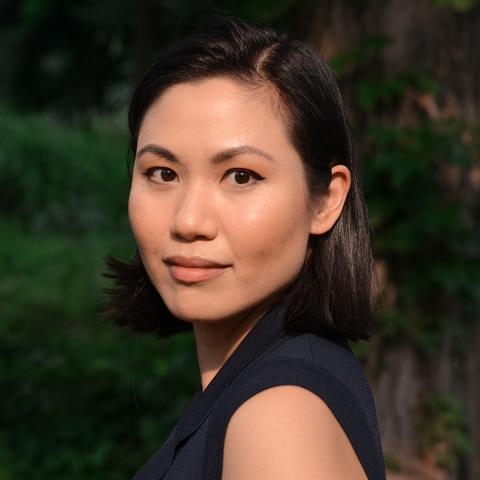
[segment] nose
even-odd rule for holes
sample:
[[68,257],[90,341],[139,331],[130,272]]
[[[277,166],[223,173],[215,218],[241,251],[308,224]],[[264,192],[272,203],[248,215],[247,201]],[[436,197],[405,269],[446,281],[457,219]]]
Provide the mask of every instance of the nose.
[[188,241],[192,241],[196,239],[212,239],[216,237],[217,233],[217,223],[215,217],[215,212],[212,191],[201,185],[192,185],[179,194],[177,207],[171,223],[171,232],[176,237]]

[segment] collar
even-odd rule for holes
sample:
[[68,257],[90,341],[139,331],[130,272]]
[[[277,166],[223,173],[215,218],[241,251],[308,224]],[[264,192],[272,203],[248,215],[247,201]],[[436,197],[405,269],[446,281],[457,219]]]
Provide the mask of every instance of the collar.
[[279,301],[273,305],[254,325],[207,386],[205,390],[199,389],[195,394],[185,412],[162,446],[137,473],[132,480],[159,480],[165,474],[174,458],[176,449],[180,443],[194,433],[206,419],[212,410],[221,394],[241,371],[248,365],[273,348],[285,333],[286,306]]
[[174,441],[176,446],[197,430],[212,410],[219,396],[232,381],[238,373],[276,343],[278,339],[285,334],[285,318],[286,308],[284,304],[277,302],[257,321],[207,386],[205,390],[200,390],[196,392],[187,409],[175,428]]

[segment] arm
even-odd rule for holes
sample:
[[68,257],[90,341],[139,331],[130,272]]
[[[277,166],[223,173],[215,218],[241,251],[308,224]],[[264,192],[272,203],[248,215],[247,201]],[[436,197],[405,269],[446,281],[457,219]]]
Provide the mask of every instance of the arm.
[[225,438],[222,480],[242,480],[246,479],[263,480],[303,480],[336,479],[367,480],[366,474],[346,434],[327,404],[316,394],[305,388],[293,385],[278,385],[264,390],[248,399],[235,411],[228,425]]

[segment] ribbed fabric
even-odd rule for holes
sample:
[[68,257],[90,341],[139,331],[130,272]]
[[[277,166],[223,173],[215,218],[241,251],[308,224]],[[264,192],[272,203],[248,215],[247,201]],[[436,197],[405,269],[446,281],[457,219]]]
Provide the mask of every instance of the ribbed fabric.
[[276,303],[254,326],[204,390],[197,391],[189,406],[162,446],[138,472],[132,480],[221,480],[224,443],[225,435],[229,420],[238,407],[250,397],[267,388],[284,384],[298,385],[308,389],[322,398],[332,411],[347,435],[367,475],[370,480],[386,480],[385,467],[374,402],[368,382],[360,364],[344,339],[307,333],[293,335],[285,333],[285,306]]

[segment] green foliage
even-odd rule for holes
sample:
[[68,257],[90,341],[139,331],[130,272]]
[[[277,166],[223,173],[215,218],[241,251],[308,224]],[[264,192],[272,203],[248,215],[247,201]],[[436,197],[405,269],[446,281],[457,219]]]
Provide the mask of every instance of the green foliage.
[[33,467],[37,478],[100,479],[116,479],[129,478],[161,444],[189,401],[198,383],[194,343],[191,335],[179,336],[166,342],[146,337],[133,337],[128,333],[99,320],[96,314],[102,302],[100,291],[107,284],[100,274],[105,253],[111,251],[126,257],[132,252],[132,241],[125,231],[94,231],[80,235],[46,232],[33,232],[19,222],[2,220],[1,224],[0,261],[1,278],[0,287],[0,390],[5,393],[2,400],[0,442],[1,447],[0,470],[6,478],[22,479],[30,477]]
[[59,229],[63,231],[78,232],[99,228],[108,228],[125,219],[128,184],[125,166],[127,157],[126,131],[117,118],[113,116],[91,121],[81,130],[72,126],[66,126],[52,116],[27,114],[20,115],[1,109],[0,114],[0,129],[2,136],[0,147],[0,177],[3,187],[0,193],[0,213],[26,222],[35,229]]
[[470,453],[473,447],[472,440],[468,430],[465,412],[462,402],[453,395],[446,393],[436,393],[431,395],[424,399],[423,405],[424,411],[419,428],[420,434],[420,441],[422,449],[427,450],[433,450],[438,466],[455,470],[463,459]]
[[134,243],[126,221],[126,202],[125,139],[124,130],[113,117],[95,118],[81,129],[41,115],[22,116],[3,110],[0,121],[4,135],[0,148],[0,174],[2,179],[0,232],[0,390],[4,392],[0,417],[0,478],[19,480],[30,477],[33,468],[36,478],[113,479],[130,478],[161,444],[190,400],[199,383],[193,335],[181,335],[167,341],[141,336],[136,337],[100,319],[97,314],[103,303],[102,290],[108,283],[102,275],[104,257],[108,251],[127,259],[133,253]]
[[367,35],[360,39],[358,45],[354,48],[338,52],[329,60],[329,64],[336,73],[337,75],[341,76],[352,73],[355,70],[367,66],[373,62],[377,61],[384,48],[392,42],[391,37],[380,33],[376,34]]
[[392,107],[404,96],[407,89],[413,89],[417,91],[435,93],[438,89],[436,82],[427,75],[417,72],[399,72],[388,79],[360,79],[357,84],[357,101],[360,108],[366,112],[370,112],[379,107]]
[[393,456],[387,453],[384,453],[384,457],[386,469],[392,472],[396,473],[400,473],[402,470],[401,471],[401,466],[397,459]]
[[478,0],[431,0],[435,5],[442,6],[449,6],[459,11],[464,12],[468,11],[478,5]]
[[192,23],[200,13],[227,11],[245,18],[266,22],[278,22],[288,28],[298,8],[313,1],[283,0],[247,0],[240,2],[232,0],[189,0],[136,2],[132,0],[81,1],[75,0],[5,0],[2,4],[2,13],[0,17],[0,54],[3,66],[0,75],[0,93],[9,100],[11,107],[27,111],[31,109],[51,109],[72,115],[77,111],[91,108],[116,111],[118,106],[128,102],[128,86],[136,79],[141,68],[167,44],[177,37],[191,32]]
[[465,138],[476,138],[475,127],[465,125],[457,120],[435,120],[427,117],[424,112],[412,110],[407,123],[395,120],[408,94],[410,99],[423,94],[435,96],[441,87],[431,75],[415,70],[392,71],[387,73],[381,68],[385,48],[392,40],[384,34],[370,34],[361,40],[356,48],[338,54],[330,61],[342,80],[352,87],[351,106],[355,113],[354,132],[359,144],[362,161],[364,188],[374,235],[373,239],[374,255],[386,265],[388,295],[379,304],[378,315],[386,344],[408,336],[424,351],[433,356],[446,329],[462,343],[480,298],[480,233],[477,226],[479,215],[478,203],[470,199],[473,189],[468,183],[469,172],[473,167],[473,161],[480,153],[480,146],[474,142],[465,142]]
[[58,2],[57,0],[23,0],[21,3],[21,15],[22,23],[30,29],[34,28],[46,20],[48,16],[52,14],[54,8]]
[[456,333],[462,335],[458,327],[458,318],[450,317],[454,298],[462,301],[466,312],[474,307],[479,298],[480,264],[480,250],[479,233],[472,222],[466,221],[465,216],[475,218],[478,213],[475,206],[468,212],[459,191],[448,187],[449,167],[464,173],[471,163],[471,153],[461,140],[457,125],[453,122],[441,123],[426,121],[411,127],[372,125],[368,128],[369,153],[364,160],[364,184],[374,235],[374,251],[377,259],[384,259],[388,266],[388,281],[396,290],[396,300],[380,312],[386,337],[394,338],[400,329],[407,331],[425,351],[433,352],[444,328],[457,328]]

